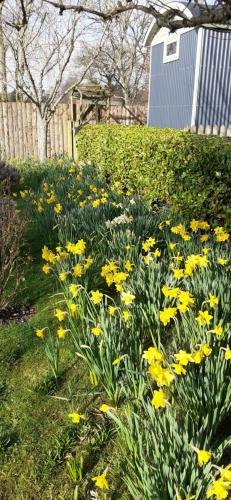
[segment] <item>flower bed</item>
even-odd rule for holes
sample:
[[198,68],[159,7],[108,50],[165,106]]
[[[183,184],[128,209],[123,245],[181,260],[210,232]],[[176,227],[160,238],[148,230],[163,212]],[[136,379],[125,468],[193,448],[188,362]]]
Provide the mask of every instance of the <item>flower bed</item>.
[[[147,209],[135,195],[118,181],[107,186],[91,166],[72,164],[60,160],[57,166],[43,182],[39,191],[22,191],[21,196],[33,206],[34,214],[39,220],[41,229],[46,228],[48,234],[53,227],[53,238],[43,247],[44,273],[55,275],[59,289],[53,315],[57,321],[56,331],[50,331],[46,324],[38,325],[36,333],[40,341],[45,343],[49,365],[55,377],[59,375],[59,352],[64,342],[71,341],[77,355],[84,361],[94,393],[102,389],[104,396],[99,409],[105,421],[113,421],[119,438],[121,475],[132,498],[177,500],[214,498],[218,499],[227,498],[231,487],[231,471],[227,461],[227,451],[230,445],[226,429],[231,394],[230,373],[230,327],[231,323],[230,302],[230,249],[228,232],[221,226],[213,227],[204,220],[192,219],[188,225],[176,218],[160,218],[159,214]],[[97,487],[106,492],[114,492],[109,463],[92,479]],[[84,426],[89,417],[88,411],[83,412],[77,400],[67,415],[73,426]]]

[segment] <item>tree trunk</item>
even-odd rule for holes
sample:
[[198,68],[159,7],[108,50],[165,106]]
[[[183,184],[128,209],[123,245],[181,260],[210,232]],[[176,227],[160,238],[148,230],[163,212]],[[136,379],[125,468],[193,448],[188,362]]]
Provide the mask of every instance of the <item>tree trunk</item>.
[[37,116],[38,118],[37,128],[38,138],[38,158],[40,162],[44,161],[47,157],[47,146],[48,126],[48,120],[46,119],[38,112]]
[[7,81],[6,62],[6,52],[4,40],[3,36],[2,17],[2,11],[3,5],[4,4],[0,5],[0,100],[5,101],[7,101]]

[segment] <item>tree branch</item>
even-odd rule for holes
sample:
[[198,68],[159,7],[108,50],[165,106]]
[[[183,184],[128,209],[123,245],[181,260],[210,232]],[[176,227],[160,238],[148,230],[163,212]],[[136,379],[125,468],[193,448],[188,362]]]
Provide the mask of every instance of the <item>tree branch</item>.
[[[110,20],[123,13],[133,11],[139,11],[147,14],[155,18],[159,28],[164,27],[168,28],[172,31],[183,28],[199,27],[205,24],[212,24],[217,25],[224,24],[231,20],[231,1],[229,0],[225,2],[219,1],[213,6],[197,4],[199,11],[198,15],[193,15],[190,19],[186,17],[183,11],[173,8],[169,5],[165,4],[166,9],[164,13],[152,5],[148,4],[148,5],[136,3],[132,0],[122,5],[120,1],[118,6],[105,12],[104,11],[78,5],[68,4],[68,5],[52,0],[42,0],[47,3],[60,10],[59,11],[60,15],[62,15],[64,11],[74,11],[78,13],[83,13],[97,17],[98,17],[104,20]],[[192,2],[189,0],[186,7],[190,6]],[[177,15],[181,19],[174,19]]]

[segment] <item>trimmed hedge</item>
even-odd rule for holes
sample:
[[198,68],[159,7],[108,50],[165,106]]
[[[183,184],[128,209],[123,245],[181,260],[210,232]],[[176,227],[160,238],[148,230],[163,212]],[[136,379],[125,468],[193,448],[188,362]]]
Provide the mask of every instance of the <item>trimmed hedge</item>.
[[227,223],[230,222],[231,210],[230,206],[231,194],[231,141],[220,137],[195,135],[187,132],[171,129],[158,129],[139,126],[109,125],[88,125],[79,132],[77,141],[80,160],[89,161],[96,165],[103,176],[108,177],[112,180],[120,180],[123,184],[139,193],[148,202],[169,205],[173,213],[178,213],[188,218],[201,217]]

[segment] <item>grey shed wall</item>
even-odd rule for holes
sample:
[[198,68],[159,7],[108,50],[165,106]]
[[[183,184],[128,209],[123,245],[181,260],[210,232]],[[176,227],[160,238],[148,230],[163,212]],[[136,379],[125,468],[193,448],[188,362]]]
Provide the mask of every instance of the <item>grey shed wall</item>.
[[163,63],[163,57],[164,43],[151,47],[151,64],[150,85],[148,126],[179,128],[191,127],[192,108],[197,43],[197,30],[192,30],[181,35],[180,42],[179,60]]
[[217,32],[213,30],[203,29],[203,39],[202,54],[200,75],[200,79],[197,108],[196,121],[196,126],[216,125],[220,126],[223,125],[227,126],[231,124],[231,32]]

